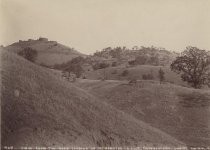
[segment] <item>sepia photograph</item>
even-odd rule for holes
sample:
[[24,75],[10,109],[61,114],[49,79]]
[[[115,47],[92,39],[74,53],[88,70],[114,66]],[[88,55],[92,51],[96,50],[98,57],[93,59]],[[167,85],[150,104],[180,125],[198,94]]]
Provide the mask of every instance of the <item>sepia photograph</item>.
[[2,150],[146,150],[210,150],[210,0],[0,0],[0,86],[1,106],[0,121],[1,125],[0,136]]

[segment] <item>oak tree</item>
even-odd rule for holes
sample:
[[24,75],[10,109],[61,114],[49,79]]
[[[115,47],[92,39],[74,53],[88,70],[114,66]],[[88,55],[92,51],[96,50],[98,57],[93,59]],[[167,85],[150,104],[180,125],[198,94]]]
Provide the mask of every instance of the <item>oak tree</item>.
[[196,47],[194,47],[188,46],[181,54],[181,56],[178,56],[174,62],[172,62],[171,67],[172,70],[180,74],[181,74],[181,76],[182,80],[188,82],[192,87],[197,88],[201,88],[201,86],[205,84],[209,84],[209,76],[210,60],[210,56],[208,52],[204,50],[201,50]]

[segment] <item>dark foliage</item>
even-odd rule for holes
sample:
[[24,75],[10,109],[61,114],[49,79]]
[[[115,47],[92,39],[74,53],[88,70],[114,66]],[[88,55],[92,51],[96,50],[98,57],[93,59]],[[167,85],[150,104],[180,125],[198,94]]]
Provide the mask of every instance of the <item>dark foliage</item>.
[[19,55],[32,62],[35,62],[36,59],[38,54],[37,51],[29,47],[26,48],[22,50],[23,51],[18,52],[18,56]]
[[137,82],[137,80],[135,79],[131,79],[129,82],[129,84],[136,84]]
[[103,69],[109,67],[109,64],[107,63],[102,62],[100,63],[95,63],[93,66],[94,71],[95,70],[99,69]]
[[105,48],[101,51],[98,51],[94,53],[94,56],[102,57],[107,58],[111,57],[114,58],[120,58],[123,53],[126,49],[126,47],[118,47],[114,48],[109,47]]
[[135,60],[132,60],[127,62],[129,63],[127,64],[131,65],[135,65]]
[[113,74],[117,74],[117,70],[113,70],[112,73]]
[[153,80],[154,78],[152,71],[151,73],[145,74],[142,75],[142,79],[145,80]]
[[155,66],[159,65],[159,58],[156,56],[150,56],[144,55],[140,55],[136,57],[135,60],[132,60],[128,62],[130,66],[131,65],[147,65],[145,64],[150,65],[155,65]]
[[157,66],[161,63],[159,63],[159,59],[158,56],[151,56],[148,63],[151,65],[153,65]]
[[77,56],[79,57],[76,57],[71,60],[71,64],[84,64],[85,62],[85,58],[81,56]]
[[84,71],[81,66],[80,64],[73,64],[69,65],[67,68],[66,67],[64,71],[66,71],[70,73],[74,73],[78,79],[80,77]]
[[171,64],[171,69],[181,75],[182,80],[188,82],[192,87],[197,88],[201,88],[202,85],[207,84],[209,85],[209,81],[210,76],[209,69],[210,61],[210,57],[206,51],[198,49],[199,48],[189,46],[186,49],[182,54],[181,56],[177,57],[175,61]]
[[122,76],[126,76],[130,73],[129,72],[128,70],[124,70],[121,75]]
[[158,75],[160,83],[162,83],[165,79],[165,73],[160,67],[159,73],[158,71]]
[[113,67],[117,66],[117,62],[112,62],[112,67]]
[[145,55],[139,55],[141,56],[137,56],[135,60],[135,64],[138,65],[143,65],[147,63],[148,59],[149,58]]
[[[114,58],[118,60],[125,59],[123,60],[127,59],[127,60],[135,58],[133,61],[128,61],[129,65],[143,65],[145,64],[150,65],[154,65],[156,66],[162,64],[160,65],[164,65],[168,62],[171,62],[171,56],[174,54],[162,48],[158,48],[153,46],[151,47],[141,47],[135,46],[131,49],[129,49],[125,47],[119,47],[111,48],[113,47],[108,47],[100,51],[98,51],[94,53],[94,56],[101,57],[108,59],[110,58]],[[164,58],[164,59],[161,57],[159,56],[161,56],[165,55]]]
[[72,60],[65,63],[61,64],[54,65],[54,69],[58,69],[63,71],[75,74],[78,79],[82,74],[84,72],[84,68],[83,70],[82,66],[86,61],[86,59],[80,56],[73,58]]

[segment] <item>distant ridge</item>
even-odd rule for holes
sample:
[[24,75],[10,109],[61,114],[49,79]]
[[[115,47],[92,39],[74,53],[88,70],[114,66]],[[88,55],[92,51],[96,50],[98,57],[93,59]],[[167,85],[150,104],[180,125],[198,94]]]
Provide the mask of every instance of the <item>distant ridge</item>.
[[22,50],[27,47],[33,48],[34,49],[38,52],[38,56],[36,62],[36,63],[49,66],[52,66],[56,64],[61,64],[65,62],[69,61],[73,58],[77,57],[78,56],[84,56],[86,55],[79,52],[73,48],[68,47],[59,43],[55,41],[51,41],[46,38],[40,37],[40,38],[36,40],[32,39],[28,39],[27,41],[18,40],[20,41],[14,43],[10,45],[5,47],[5,49],[6,49],[13,52],[18,52]]
[[[152,47],[148,47],[140,46],[142,47],[135,46],[131,49],[124,47],[114,47],[116,48],[108,47],[94,53],[94,56],[111,59],[117,59],[119,63],[120,62],[126,61],[127,62],[132,61],[139,57],[141,60],[141,61],[145,59],[144,63],[142,64],[157,65],[168,65],[180,54],[169,50],[166,50],[165,48],[150,46]],[[138,60],[139,62],[139,59]]]

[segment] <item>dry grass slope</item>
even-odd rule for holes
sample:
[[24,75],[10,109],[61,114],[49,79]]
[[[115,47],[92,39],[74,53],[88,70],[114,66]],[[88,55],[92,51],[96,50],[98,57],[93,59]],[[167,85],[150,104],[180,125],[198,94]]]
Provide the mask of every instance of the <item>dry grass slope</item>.
[[27,47],[30,47],[38,51],[38,56],[36,62],[36,63],[41,64],[47,65],[52,66],[50,65],[60,64],[68,61],[75,57],[80,56],[84,56],[84,55],[73,49],[58,43],[55,41],[50,41],[32,40],[27,40],[29,41],[24,41],[13,43],[13,44],[6,47],[6,49],[11,51],[13,52],[17,52],[22,50]]
[[147,124],[132,117],[99,100],[88,92],[66,82],[58,78],[51,72],[41,67],[31,63],[13,53],[1,51],[1,77],[2,81],[1,86],[2,87],[1,92],[2,126],[2,145],[25,146],[71,146],[123,146],[162,145],[175,146],[182,145],[183,143],[157,129],[152,127]]
[[152,126],[162,130],[190,146],[209,146],[210,140],[210,90],[201,90],[183,87],[171,84],[160,84],[156,81],[140,81],[136,84],[132,85],[120,82],[106,81],[91,81],[83,80],[76,85],[88,90],[93,94],[94,94],[104,101],[110,104],[118,109],[123,111],[133,116],[138,119],[150,124]]

